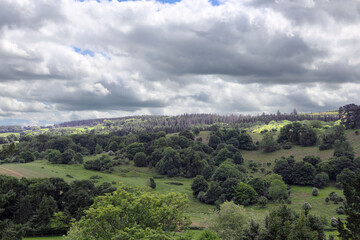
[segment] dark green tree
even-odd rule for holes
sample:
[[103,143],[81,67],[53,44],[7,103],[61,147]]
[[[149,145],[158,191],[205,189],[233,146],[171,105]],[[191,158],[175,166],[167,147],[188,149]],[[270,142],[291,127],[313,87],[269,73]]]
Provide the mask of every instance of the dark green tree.
[[143,152],[139,152],[135,154],[134,159],[134,165],[138,167],[143,167],[147,166],[147,161],[146,154]]
[[345,208],[345,214],[347,215],[345,224],[341,219],[338,219],[338,227],[339,235],[342,239],[346,240],[350,239],[354,240],[356,239],[360,239],[360,200],[359,202],[360,196],[360,173],[359,169],[356,173],[356,178],[352,185],[345,183],[343,187],[344,189],[344,193],[346,200],[344,204]]
[[200,175],[197,175],[194,179],[192,184],[191,187],[194,196],[197,196],[199,192],[204,191],[202,192],[206,192],[208,188],[208,184],[204,177]]
[[250,186],[242,182],[239,182],[234,188],[234,192],[233,196],[234,198],[234,202],[238,204],[247,206],[248,205],[255,204],[257,201],[257,197],[258,195],[254,189]]
[[262,141],[260,143],[260,148],[263,149],[264,152],[273,152],[280,149],[280,148],[279,144],[275,141],[272,134],[268,133],[266,133],[263,137]]

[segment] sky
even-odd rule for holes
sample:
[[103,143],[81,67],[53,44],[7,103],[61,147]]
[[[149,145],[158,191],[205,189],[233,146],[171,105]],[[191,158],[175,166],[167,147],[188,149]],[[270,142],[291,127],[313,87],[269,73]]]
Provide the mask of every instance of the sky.
[[133,115],[176,115],[186,113],[249,114],[284,112],[290,113],[295,107],[298,112],[316,112],[334,109],[346,104],[359,102],[360,80],[360,2],[352,0],[167,0],[160,1],[152,0],[125,1],[91,0],[76,1],[72,0],[0,0],[0,125],[16,124],[27,125],[41,125],[81,119],[119,117]]

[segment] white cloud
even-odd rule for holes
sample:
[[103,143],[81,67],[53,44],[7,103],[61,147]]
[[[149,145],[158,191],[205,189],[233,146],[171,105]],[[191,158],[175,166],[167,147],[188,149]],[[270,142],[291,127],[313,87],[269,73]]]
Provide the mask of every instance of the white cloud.
[[71,119],[120,116],[135,114],[180,114],[186,112],[244,113],[275,112],[278,108],[283,112],[290,112],[295,106],[301,111],[312,111],[335,108],[357,100],[360,72],[359,43],[360,19],[354,10],[360,6],[356,1],[336,2],[322,1],[223,0],[219,6],[213,6],[206,0],[183,0],[175,4],[163,4],[154,0],[149,1],[107,2],[62,0],[56,1],[44,1],[5,0],[0,2],[0,115],[5,119],[15,116],[21,119],[64,121]]

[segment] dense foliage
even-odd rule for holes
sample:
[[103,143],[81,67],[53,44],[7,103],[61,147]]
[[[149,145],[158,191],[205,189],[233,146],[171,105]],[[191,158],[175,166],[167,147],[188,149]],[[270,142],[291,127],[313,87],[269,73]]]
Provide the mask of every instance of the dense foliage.
[[70,230],[66,239],[86,240],[117,239],[121,240],[150,239],[158,239],[160,240],[171,239],[175,232],[185,229],[191,224],[190,220],[183,214],[183,210],[188,201],[186,197],[180,194],[174,193],[169,193],[165,195],[154,194],[140,188],[131,188],[121,185],[115,192],[101,196],[96,198],[94,204],[87,210],[85,210],[85,216],[77,222],[72,225]]
[[111,192],[116,189],[108,183],[104,183],[96,187],[93,181],[87,180],[77,180],[68,185],[63,179],[57,178],[48,178],[42,179],[38,178],[32,179],[27,179],[23,178],[19,180],[13,177],[0,175],[0,225],[2,229],[0,232],[1,239],[14,239],[9,237],[16,231],[19,235],[20,239],[23,234],[32,235],[64,233],[69,229],[70,218],[79,219],[84,214],[83,210],[88,209],[96,196]]

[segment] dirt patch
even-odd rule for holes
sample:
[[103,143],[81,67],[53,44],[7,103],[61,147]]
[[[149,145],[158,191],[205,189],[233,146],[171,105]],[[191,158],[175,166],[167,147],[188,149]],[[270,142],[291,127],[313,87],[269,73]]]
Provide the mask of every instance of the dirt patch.
[[5,173],[3,174],[7,175],[14,176],[18,178],[26,177],[26,176],[22,174],[12,170],[2,167],[0,167],[0,170],[4,171]]

